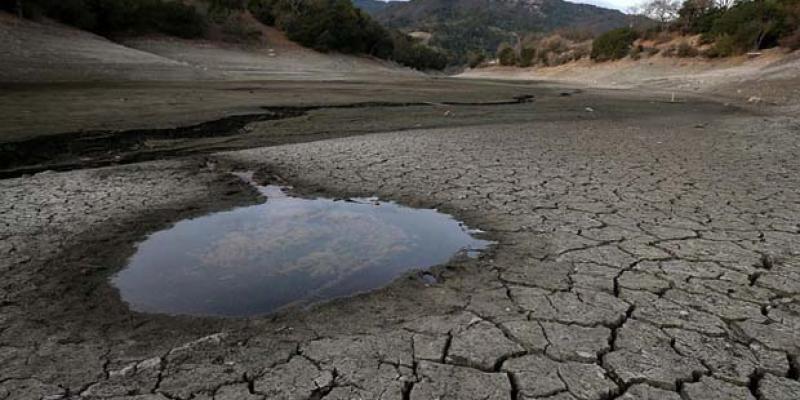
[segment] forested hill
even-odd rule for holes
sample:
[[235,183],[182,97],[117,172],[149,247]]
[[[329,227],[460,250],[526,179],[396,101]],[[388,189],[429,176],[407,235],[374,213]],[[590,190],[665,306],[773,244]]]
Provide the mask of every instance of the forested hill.
[[353,0],[353,4],[357,7],[366,12],[370,14],[375,14],[383,10],[388,7],[392,3],[378,0]]
[[[493,54],[499,44],[503,42],[513,43],[518,35],[534,32],[544,33],[564,28],[580,30],[595,34],[628,25],[636,19],[619,11],[583,4],[578,4],[560,0],[413,0],[408,2],[392,2],[387,6],[371,11],[365,8],[369,12],[385,26],[410,31],[424,31],[432,34],[431,44],[455,53],[463,54],[467,52],[480,50]],[[357,0],[358,3],[369,0]]]

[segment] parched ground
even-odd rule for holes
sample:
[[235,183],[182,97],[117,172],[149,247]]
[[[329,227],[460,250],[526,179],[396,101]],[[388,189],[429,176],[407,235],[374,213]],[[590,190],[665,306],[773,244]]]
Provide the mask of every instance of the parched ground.
[[[378,399],[515,399],[587,400],[592,399],[736,399],[791,400],[799,398],[800,301],[800,126],[794,118],[751,114],[711,103],[689,102],[680,104],[651,103],[652,112],[640,118],[603,117],[603,107],[594,108],[590,121],[571,117],[521,123],[403,131],[225,153],[202,157],[37,175],[0,181],[0,399]],[[485,231],[499,243],[491,253],[477,260],[458,260],[435,269],[436,285],[408,276],[377,292],[270,317],[246,319],[208,319],[140,314],[129,311],[105,279],[121,266],[144,235],[186,217],[259,201],[253,190],[226,173],[231,168],[256,170],[259,180],[280,176],[301,192],[334,195],[373,195],[415,206],[437,207]]]
[[[353,399],[410,400],[606,400],[697,400],[720,399],[795,400],[800,397],[800,125],[788,110],[798,104],[796,55],[773,62],[764,58],[735,67],[673,75],[645,68],[577,70],[603,84],[626,78],[644,90],[598,90],[528,82],[433,79],[375,61],[315,53],[300,49],[265,28],[265,46],[255,49],[221,43],[142,38],[117,43],[58,25],[31,23],[0,13],[0,153],[6,179],[0,179],[0,400],[116,399],[123,400],[349,400]],[[414,206],[437,207],[484,231],[499,244],[481,259],[455,260],[432,270],[438,281],[433,285],[412,274],[372,293],[260,318],[203,318],[132,313],[108,282],[147,235],[183,219],[262,201],[254,189],[228,173],[233,170],[255,170],[257,180],[283,179],[305,194],[376,196]],[[727,98],[715,103],[679,91],[675,102],[669,96],[676,88]],[[217,123],[282,111],[287,115],[242,123]],[[212,124],[171,136],[169,127]],[[72,171],[25,174],[57,167]],[[738,109],[753,95],[763,99]]]

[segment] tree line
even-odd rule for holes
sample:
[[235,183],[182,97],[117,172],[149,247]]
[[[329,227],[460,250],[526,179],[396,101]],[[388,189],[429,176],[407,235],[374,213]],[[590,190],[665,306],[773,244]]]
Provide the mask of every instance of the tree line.
[[[661,37],[699,35],[699,44],[707,48],[702,52],[686,41],[664,50],[661,54],[682,57],[692,57],[700,55],[708,57],[725,57],[777,46],[781,46],[794,50],[800,49],[800,0],[686,0],[682,2],[671,0],[650,0],[631,12],[650,17],[652,24],[613,29],[593,38],[562,34],[522,39],[516,47],[506,43],[499,46],[496,54],[499,64],[522,66],[540,65],[549,66],[562,64],[588,55],[594,60],[599,62],[619,59],[629,56],[637,60],[643,54],[656,54],[663,50],[636,45],[637,39],[658,41]],[[588,48],[581,43],[591,43]]]
[[[703,55],[710,57],[725,57],[777,46],[783,46],[793,50],[800,49],[800,0],[686,0],[682,2],[671,0],[653,0],[644,4],[638,12],[656,20],[658,24],[646,30],[636,30],[625,28],[608,32],[595,39],[591,58],[598,60],[618,59],[628,55],[629,51],[641,51],[631,45],[638,38],[651,38],[661,32],[671,32],[686,35],[700,35],[700,43],[712,45]],[[685,45],[677,49],[677,55],[691,56],[701,54]]]

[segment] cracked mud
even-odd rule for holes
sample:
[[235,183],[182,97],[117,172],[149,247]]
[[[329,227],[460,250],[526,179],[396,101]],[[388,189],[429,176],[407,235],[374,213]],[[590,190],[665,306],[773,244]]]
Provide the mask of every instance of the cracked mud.
[[[723,114],[712,108],[692,112],[692,102],[640,119],[548,122],[404,131],[218,154],[202,159],[159,161],[97,169],[44,174],[0,181],[1,269],[0,331],[0,399],[348,399],[510,399],[591,400],[614,399],[737,399],[788,400],[800,397],[800,218],[800,144],[796,119]],[[269,318],[227,319],[158,316],[131,312],[105,282],[133,251],[133,243],[179,219],[258,202],[256,192],[226,173],[231,166],[257,169],[262,177],[280,176],[308,195],[377,196],[411,206],[435,207],[486,230],[498,244],[486,258],[458,260],[433,269],[435,285],[408,276],[380,291],[327,303],[307,311],[291,310]]]

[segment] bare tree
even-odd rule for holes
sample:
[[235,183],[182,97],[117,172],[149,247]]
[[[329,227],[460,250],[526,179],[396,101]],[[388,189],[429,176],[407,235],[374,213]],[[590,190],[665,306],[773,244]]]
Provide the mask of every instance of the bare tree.
[[716,7],[723,9],[727,9],[731,7],[735,2],[737,0],[714,0],[714,3]]
[[678,17],[678,12],[681,6],[680,0],[650,0],[638,6],[639,13],[663,24],[673,20]]

